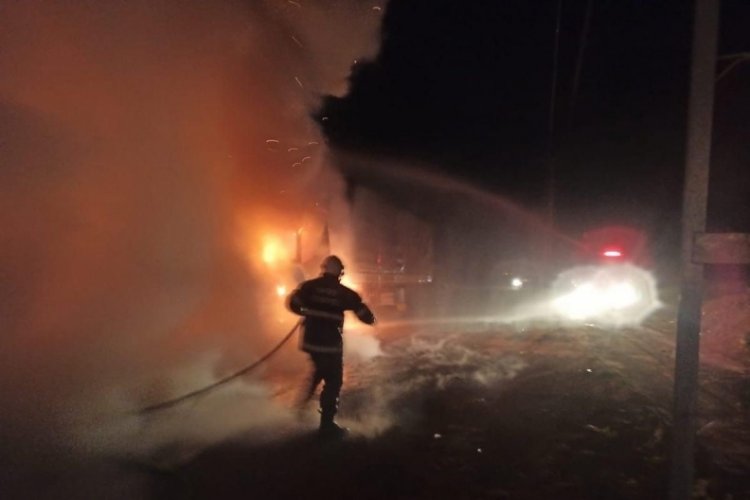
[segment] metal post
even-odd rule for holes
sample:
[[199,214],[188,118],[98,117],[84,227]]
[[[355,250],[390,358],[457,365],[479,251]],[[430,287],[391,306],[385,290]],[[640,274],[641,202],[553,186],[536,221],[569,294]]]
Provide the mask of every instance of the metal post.
[[719,0],[695,0],[692,57],[688,116],[682,230],[682,283],[677,325],[671,476],[670,481],[670,500],[686,500],[691,498],[694,474],[694,447],[696,427],[695,411],[698,382],[703,275],[703,264],[693,260],[694,236],[705,231],[712,128],[713,106],[719,11]]

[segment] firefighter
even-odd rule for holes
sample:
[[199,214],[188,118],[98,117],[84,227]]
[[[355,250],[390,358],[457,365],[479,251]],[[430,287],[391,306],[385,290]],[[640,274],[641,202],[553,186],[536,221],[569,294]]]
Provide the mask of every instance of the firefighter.
[[314,369],[302,398],[301,407],[310,400],[320,382],[325,382],[320,397],[320,434],[327,436],[343,436],[347,431],[333,422],[338,406],[339,395],[343,380],[343,343],[342,334],[345,310],[352,310],[359,320],[369,325],[375,324],[375,317],[358,293],[340,283],[345,268],[340,258],[332,255],[325,258],[321,264],[321,276],[304,282],[290,294],[288,301],[289,310],[304,317],[303,324],[303,331],[300,348],[309,354]]

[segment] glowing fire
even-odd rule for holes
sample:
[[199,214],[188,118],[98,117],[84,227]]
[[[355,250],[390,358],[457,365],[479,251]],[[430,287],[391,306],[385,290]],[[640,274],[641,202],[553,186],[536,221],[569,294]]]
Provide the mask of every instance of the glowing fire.
[[272,266],[282,262],[290,261],[292,257],[290,249],[278,237],[271,235],[267,235],[263,238],[262,261],[267,265]]
[[345,286],[354,290],[358,290],[359,289],[359,285],[353,281],[352,280],[351,276],[347,274],[346,274],[341,278],[340,282]]

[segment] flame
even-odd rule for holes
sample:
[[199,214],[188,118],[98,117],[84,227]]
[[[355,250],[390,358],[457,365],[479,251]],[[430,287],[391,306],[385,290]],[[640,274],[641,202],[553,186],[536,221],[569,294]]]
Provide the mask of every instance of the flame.
[[355,283],[352,279],[350,275],[346,274],[344,274],[340,280],[341,284],[351,289],[359,291],[359,284]]
[[268,234],[263,237],[263,243],[261,259],[267,266],[274,266],[280,263],[291,261],[292,257],[291,249],[286,245],[284,243],[281,238],[275,235]]

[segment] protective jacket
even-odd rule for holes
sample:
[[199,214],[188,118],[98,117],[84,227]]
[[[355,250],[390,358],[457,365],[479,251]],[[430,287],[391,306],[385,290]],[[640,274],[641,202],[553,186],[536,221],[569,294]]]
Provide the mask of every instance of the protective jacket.
[[342,352],[342,334],[344,319],[344,311],[349,310],[353,311],[360,320],[367,324],[373,324],[376,318],[357,292],[341,284],[336,276],[325,274],[317,278],[303,282],[289,297],[288,304],[291,311],[299,315],[304,316],[301,349],[306,352],[331,353]]

